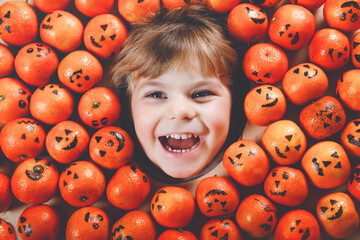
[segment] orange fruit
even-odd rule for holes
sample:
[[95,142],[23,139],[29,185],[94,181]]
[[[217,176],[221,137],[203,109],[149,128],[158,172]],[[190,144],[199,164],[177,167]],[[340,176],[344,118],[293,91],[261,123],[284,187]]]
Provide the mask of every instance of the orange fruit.
[[39,158],[32,158],[24,161],[17,166],[12,176],[11,181],[11,187],[15,197],[20,201],[24,203],[31,204],[36,204],[43,203],[51,199],[56,193],[59,179],[59,173],[57,167],[49,161],[45,159]]
[[84,15],[91,18],[101,14],[105,14],[109,13],[112,9],[114,5],[114,0],[105,0],[101,1],[93,0],[75,0],[75,6],[78,11]]
[[347,124],[343,130],[340,137],[341,144],[345,149],[347,153],[356,158],[359,158],[360,156],[360,119],[359,118],[353,120],[348,123]]
[[269,8],[274,6],[278,4],[281,0],[249,0],[250,3],[257,5],[261,7]]
[[16,237],[15,232],[11,224],[7,222],[3,219],[0,218],[0,239],[9,240],[16,240]]
[[119,0],[118,3],[118,10],[120,14],[127,22],[132,23],[137,22],[141,20],[146,20],[154,18],[160,10],[161,5],[160,4],[160,0],[140,0],[142,1],[134,0]]
[[324,5],[323,12],[324,18],[326,22],[331,28],[335,28],[341,31],[351,32],[360,29],[360,1],[358,0],[348,1],[350,0],[327,0]]
[[164,7],[168,8],[166,9],[171,9],[184,7],[190,4],[194,4],[200,1],[198,0],[185,0],[187,1],[181,0],[161,0],[162,3]]
[[13,72],[14,68],[14,57],[11,51],[4,45],[0,43],[0,78],[4,77],[11,74]]
[[343,73],[343,74],[337,83],[336,92],[337,96],[338,96],[343,104],[348,108],[353,111],[360,111],[360,69],[353,69]]
[[6,78],[8,77],[0,79],[0,124],[5,124],[10,121],[18,118],[27,116],[30,112],[30,104],[29,106],[31,96],[31,92],[26,84],[19,80],[12,78]]
[[168,229],[161,233],[157,239],[158,240],[198,240],[198,238],[192,233],[190,231],[184,230],[180,228],[181,229]]
[[211,12],[212,11],[218,13],[225,13],[231,10],[232,9],[242,1],[240,0],[229,0],[225,1],[217,0],[204,0],[203,2],[207,5]]
[[356,166],[356,167],[352,169],[348,182],[348,190],[351,195],[358,201],[360,201],[360,164]]
[[[0,212],[3,212],[7,210],[10,206],[13,200],[13,194],[11,189],[11,185],[9,177],[5,174],[1,172],[0,173]],[[1,233],[0,235],[1,237]]]
[[326,0],[290,0],[291,2],[291,3],[299,5],[304,7],[312,11],[318,8],[324,4]]
[[52,12],[56,10],[62,10],[68,7],[70,0],[59,0],[48,2],[50,1],[44,0],[33,0],[33,2],[36,8],[43,12],[48,13]]
[[360,68],[360,32],[359,32],[353,36],[351,43],[351,59],[353,64],[356,68]]
[[207,223],[205,223],[201,229],[200,238],[202,240],[226,239],[231,240],[243,240],[242,235],[239,229],[235,223],[231,220],[230,219],[226,219],[212,218],[214,219],[210,219]]

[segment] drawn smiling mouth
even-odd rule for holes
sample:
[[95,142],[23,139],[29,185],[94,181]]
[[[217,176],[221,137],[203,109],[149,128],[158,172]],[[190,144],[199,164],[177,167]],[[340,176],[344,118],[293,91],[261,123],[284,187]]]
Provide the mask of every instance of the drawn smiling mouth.
[[343,209],[341,205],[338,211],[338,212],[335,213],[332,217],[328,218],[329,220],[333,220],[337,219],[341,217],[343,213]]
[[164,148],[168,151],[178,153],[184,153],[190,151],[194,149],[199,145],[200,141],[200,140],[199,136],[192,134],[170,134],[168,135],[159,137],[159,140]]
[[270,190],[270,193],[273,195],[285,196],[287,191],[285,190],[281,192],[282,191],[278,191],[274,192]]

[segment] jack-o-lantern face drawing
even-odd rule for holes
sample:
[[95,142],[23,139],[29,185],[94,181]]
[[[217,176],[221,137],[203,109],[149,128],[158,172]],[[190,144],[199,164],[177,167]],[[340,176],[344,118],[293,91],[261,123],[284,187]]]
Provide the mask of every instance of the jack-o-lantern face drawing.
[[346,107],[353,111],[360,111],[360,69],[353,69],[348,71],[344,72],[340,79],[338,80],[336,88],[336,92],[337,96]]
[[350,32],[358,30],[360,27],[360,21],[359,17],[360,13],[360,0],[339,0],[337,1],[326,1],[324,7],[324,17],[326,21],[331,28],[335,28],[343,31]]
[[261,9],[257,11],[254,9],[249,8],[251,7],[246,7],[247,13],[251,20],[256,24],[263,24],[267,18],[265,12]]
[[274,86],[268,85],[263,85],[255,88],[250,91],[246,96],[244,102],[244,107],[245,113],[249,121],[256,125],[263,126],[269,125],[270,123],[278,120],[282,118],[286,111],[286,100],[284,95],[280,89]]
[[330,96],[325,96],[311,104],[302,109],[300,113],[300,123],[303,128],[307,134],[311,137],[315,139],[323,139],[328,137],[334,134],[339,131],[344,127],[346,120],[346,116],[345,111],[343,107],[339,101],[335,98]]
[[264,185],[264,190],[267,196],[272,200],[280,204],[288,206],[296,206],[302,203],[307,198],[308,194],[308,185],[305,177],[303,173],[299,170],[291,167],[280,166],[273,169],[265,180]]
[[12,226],[8,222],[3,219],[0,218],[0,235],[3,239],[12,240],[16,240],[16,237],[15,232]]
[[32,227],[30,223],[26,223],[27,219],[24,217],[20,217],[19,220],[20,224],[22,224],[22,225],[18,227],[18,233],[21,234],[25,234],[26,237],[30,237],[31,236],[33,232]]
[[349,176],[351,169],[350,163],[346,153],[340,144],[330,141],[324,141],[316,144],[307,150],[302,159],[302,164],[303,168],[309,177],[311,181],[316,187],[324,189],[328,189],[337,187],[345,183]]
[[205,223],[201,230],[200,237],[202,239],[213,239],[226,240],[224,239],[231,240],[235,240],[242,239],[242,237],[241,233],[239,229],[233,221],[229,219],[220,219],[217,218],[209,220],[207,223]]
[[350,45],[351,47],[351,59],[353,64],[356,68],[360,68],[360,33],[357,33],[353,38]]
[[254,4],[259,6],[268,8],[269,7],[275,6],[276,4],[280,2],[280,0],[250,0],[250,2]]
[[359,202],[360,198],[360,165],[357,165],[351,172],[350,177],[348,181],[348,189],[351,195],[357,199]]
[[87,49],[91,52],[100,57],[104,59],[110,59],[114,57],[120,50],[123,43],[127,37],[127,29],[124,23],[120,19],[113,15],[109,14],[102,14],[91,19],[85,28],[84,33],[84,43]]
[[261,141],[263,146],[266,151],[275,162],[281,165],[288,165],[293,164],[300,160],[306,149],[307,145],[307,140],[305,135],[298,125],[294,122],[289,120],[280,120],[269,125],[265,130],[262,136]]
[[335,192],[324,196],[319,200],[317,204],[316,209],[317,216],[324,229],[329,236],[336,238],[346,238],[350,235],[355,232],[359,224],[359,217],[356,211],[354,203],[350,196],[345,193],[341,192]]
[[360,119],[355,119],[347,124],[344,129],[340,137],[341,143],[342,145],[347,151],[351,156],[360,157]]

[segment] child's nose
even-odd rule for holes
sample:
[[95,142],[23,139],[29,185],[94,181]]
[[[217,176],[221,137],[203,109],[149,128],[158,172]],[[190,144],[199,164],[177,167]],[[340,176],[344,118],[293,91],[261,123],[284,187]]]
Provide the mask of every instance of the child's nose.
[[179,120],[187,119],[191,119],[195,117],[196,116],[196,112],[194,107],[190,100],[187,99],[183,97],[179,97],[181,98],[172,99],[172,100],[167,103],[169,103],[167,109],[166,114],[169,119],[181,119]]

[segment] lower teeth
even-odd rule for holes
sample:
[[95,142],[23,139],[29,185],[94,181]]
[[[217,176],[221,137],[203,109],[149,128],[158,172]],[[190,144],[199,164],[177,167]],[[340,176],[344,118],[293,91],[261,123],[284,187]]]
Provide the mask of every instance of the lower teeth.
[[195,149],[198,144],[196,144],[189,149],[173,149],[168,146],[167,145],[167,150],[172,152],[179,153],[184,153],[189,151]]

